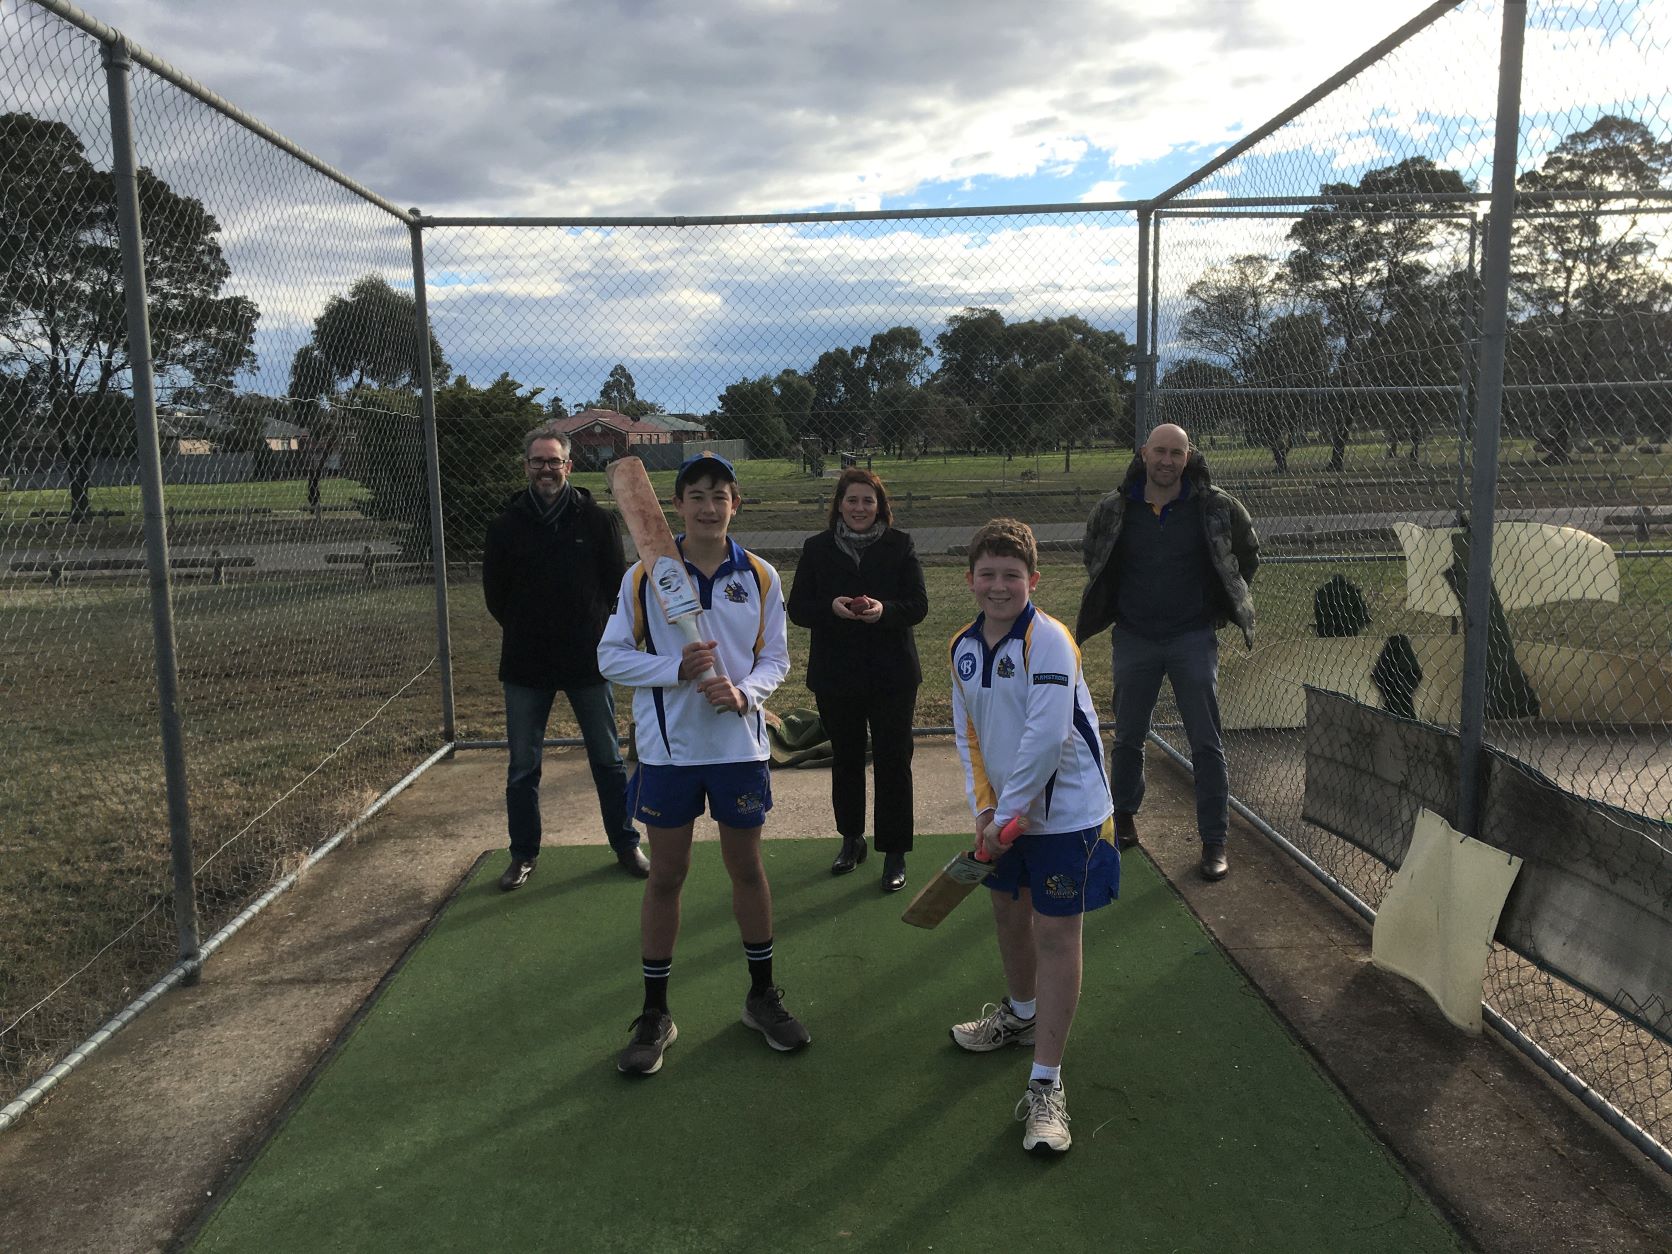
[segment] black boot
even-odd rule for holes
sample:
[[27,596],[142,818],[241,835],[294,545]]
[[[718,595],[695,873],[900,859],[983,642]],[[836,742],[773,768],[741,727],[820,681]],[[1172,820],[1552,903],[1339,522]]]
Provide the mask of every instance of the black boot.
[[897,892],[904,887],[906,879],[905,854],[898,852],[888,852],[885,856],[881,886],[882,891],[886,893]]
[[853,871],[858,864],[864,862],[870,849],[863,835],[851,837],[845,835],[842,839],[842,847],[831,867],[831,873],[835,876],[845,875]]

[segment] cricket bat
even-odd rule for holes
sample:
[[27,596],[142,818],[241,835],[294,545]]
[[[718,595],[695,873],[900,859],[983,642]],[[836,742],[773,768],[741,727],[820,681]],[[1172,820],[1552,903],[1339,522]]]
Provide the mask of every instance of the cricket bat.
[[[913,899],[902,915],[902,922],[927,929],[936,927],[956,908],[991,871],[992,863],[975,851],[963,851],[950,860],[934,878]],[[1018,815],[1005,824],[998,835],[1001,845],[1008,846],[1023,833],[1023,819]]]
[[[614,460],[605,472],[608,485],[648,575],[658,602],[667,621],[681,632],[688,644],[700,641],[701,604],[641,458],[629,456]],[[697,677],[699,681],[715,677],[718,672],[712,667]]]

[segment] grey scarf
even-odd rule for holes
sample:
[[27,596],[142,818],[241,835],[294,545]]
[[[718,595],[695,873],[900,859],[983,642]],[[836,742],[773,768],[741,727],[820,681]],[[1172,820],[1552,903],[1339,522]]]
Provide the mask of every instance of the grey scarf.
[[835,537],[839,548],[853,559],[856,565],[861,562],[864,552],[882,536],[888,528],[887,524],[879,519],[867,531],[857,532],[851,529],[840,516],[835,523]]
[[549,505],[531,483],[528,494],[536,517],[543,526],[555,530],[560,524],[565,514],[573,502],[574,492],[572,485],[565,481],[557,495]]

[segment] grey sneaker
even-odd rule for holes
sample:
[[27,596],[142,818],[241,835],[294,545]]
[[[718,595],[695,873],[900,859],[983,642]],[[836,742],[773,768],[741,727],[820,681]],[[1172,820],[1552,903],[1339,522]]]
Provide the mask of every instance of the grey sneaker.
[[1026,1124],[1022,1144],[1025,1151],[1065,1152],[1070,1148],[1072,1140],[1068,1125],[1070,1120],[1066,1107],[1066,1091],[1061,1083],[1052,1084],[1046,1081],[1036,1080],[1030,1082],[1022,1099],[1016,1104],[1015,1117]]
[[677,1039],[677,1028],[667,1012],[646,1011],[633,1021],[631,1028],[632,1033],[628,1046],[618,1053],[617,1070],[624,1073],[647,1075],[656,1073],[663,1065],[665,1049]]
[[752,989],[747,996],[741,1018],[745,1025],[763,1034],[773,1050],[787,1052],[799,1049],[810,1043],[810,1033],[783,1006],[781,988],[768,987],[758,990]]
[[1021,1019],[1012,1009],[1010,1000],[1007,996],[1000,1005],[984,1004],[981,1019],[955,1025],[949,1029],[952,1040],[963,1049],[973,1052],[986,1052],[999,1049],[1010,1044],[1033,1045],[1035,1037],[1035,1019]]

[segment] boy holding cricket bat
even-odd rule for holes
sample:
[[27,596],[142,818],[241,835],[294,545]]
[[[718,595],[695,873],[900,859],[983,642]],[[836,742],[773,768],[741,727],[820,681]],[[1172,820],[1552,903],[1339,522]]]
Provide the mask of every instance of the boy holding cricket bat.
[[[1117,898],[1121,865],[1112,837],[1112,806],[1097,722],[1070,629],[1033,606],[1030,597],[1039,580],[1037,546],[1031,529],[1014,519],[995,519],[978,530],[970,545],[967,578],[980,613],[951,643],[953,721],[980,850],[996,861],[988,879],[1007,995],[979,1019],[951,1027],[952,1040],[970,1052],[994,1051],[1010,1044],[1033,1046],[1033,1069],[1015,1116],[1025,1123],[1023,1149],[1062,1153],[1072,1144],[1060,1065],[1081,989],[1081,916]],[[999,832],[1013,817],[1022,820],[1023,834],[1006,848]]]
[[750,977],[741,1020],[779,1051],[797,1050],[810,1042],[809,1033],[785,1008],[772,978],[773,939],[771,892],[760,856],[761,828],[772,803],[768,770],[769,749],[762,704],[789,672],[783,592],[777,570],[730,539],[728,529],[739,503],[735,472],[728,459],[706,452],[685,461],[675,480],[674,504],[686,530],[676,543],[702,607],[698,638],[691,643],[662,612],[643,560],[629,568],[597,652],[603,677],[632,688],[639,765],[628,783],[628,808],[643,821],[653,856],[640,915],[645,1003],[616,1062],[621,1073],[651,1075],[660,1069],[665,1050],[678,1036],[668,1008],[668,988],[680,917],[680,894],[690,863],[694,822],[706,807],[716,821]]

